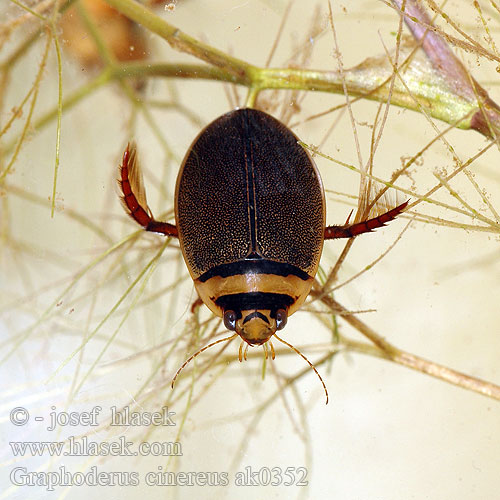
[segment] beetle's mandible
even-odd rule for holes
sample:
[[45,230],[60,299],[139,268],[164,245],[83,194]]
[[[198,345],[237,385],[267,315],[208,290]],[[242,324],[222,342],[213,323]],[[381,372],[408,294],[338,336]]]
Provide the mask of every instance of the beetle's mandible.
[[326,212],[324,191],[319,173],[310,155],[298,143],[297,137],[282,123],[262,111],[246,108],[232,111],[219,117],[202,130],[188,150],[178,175],[175,196],[175,225],[155,220],[147,204],[135,146],[129,145],[123,156],[120,178],[124,206],[131,217],[147,230],[178,238],[183,256],[200,298],[214,314],[223,318],[226,328],[237,333],[248,345],[262,345],[286,325],[287,318],[301,306],[310,292],[319,265],[324,239],[350,238],[382,226],[404,210],[408,201],[378,217],[350,225],[325,227]]

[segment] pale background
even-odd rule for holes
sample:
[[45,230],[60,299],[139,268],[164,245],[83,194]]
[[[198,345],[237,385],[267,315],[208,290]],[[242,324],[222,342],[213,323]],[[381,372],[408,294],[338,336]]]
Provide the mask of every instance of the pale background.
[[[356,354],[338,355],[330,368],[319,368],[329,387],[330,403],[325,407],[323,389],[312,371],[295,385],[308,410],[305,418],[289,390],[285,392],[288,408],[280,398],[249,427],[258,406],[277,390],[271,370],[261,382],[261,361],[237,362],[237,342],[225,351],[235,359],[205,396],[189,410],[181,437],[183,457],[168,464],[172,471],[229,471],[231,484],[235,467],[309,467],[309,487],[161,487],[95,488],[76,487],[48,493],[41,488],[9,489],[8,473],[18,464],[33,470],[50,468],[49,457],[14,460],[6,443],[1,480],[6,498],[152,498],[225,498],[446,499],[498,499],[500,460],[500,408],[497,402],[387,362]],[[498,236],[415,222],[385,259],[335,296],[351,310],[377,309],[361,318],[396,346],[477,377],[500,383],[499,361],[500,339]],[[115,242],[137,229],[123,213],[115,191],[116,166],[128,135],[129,104],[116,85],[108,85],[63,116],[60,176],[58,181],[59,209],[51,220],[49,209],[11,195],[8,217],[14,238],[32,247],[32,255],[3,246],[0,291],[3,305],[0,331],[5,339],[36,321],[78,271],[110,246],[66,214],[69,209],[92,218]],[[33,422],[17,429],[8,422],[8,412],[15,406],[26,406],[32,415],[48,415],[51,405],[63,410],[78,363],[78,355],[48,384],[44,383],[110,309],[154,254],[161,236],[143,235],[127,258],[130,278],[111,281],[106,277],[116,259],[108,259],[63,300],[58,314],[46,319],[1,368],[2,440],[56,440],[88,429],[48,433]],[[184,334],[193,296],[192,285],[186,281],[166,322],[171,294],[133,312],[68,410],[88,411],[98,403],[108,412],[110,406],[127,404],[164,351],[124,359]],[[278,1],[179,1],[174,13],[161,13],[181,30],[252,63],[264,65],[288,3]],[[381,2],[357,1],[334,5],[335,26],[345,68],[384,52],[381,38],[392,48],[399,17]],[[375,163],[376,174],[387,179],[401,164],[401,158],[417,154],[435,134],[428,122],[418,114],[392,107]],[[8,182],[46,200],[52,193],[55,133],[54,122],[26,142]],[[143,119],[135,134],[145,167],[150,205],[155,214],[171,209],[176,170],[165,171],[165,153]],[[222,83],[204,81],[174,81],[179,101],[197,114],[204,125],[230,108]],[[370,263],[393,242],[407,221],[402,219],[356,241],[339,278],[343,281]],[[175,111],[156,111],[154,116],[179,163],[198,129]],[[284,66],[294,44],[302,43],[313,13],[309,2],[295,2],[272,65]],[[169,461],[158,457],[88,460],[84,457],[51,464],[76,471],[95,465],[104,470],[155,471]],[[331,334],[309,312],[300,312],[291,318],[283,336],[295,345],[328,344]],[[349,164],[358,165],[352,128],[345,114],[321,151]],[[419,194],[436,183],[431,171],[453,167],[452,157],[439,142],[425,157],[414,176]],[[326,189],[358,195],[358,176],[322,159],[317,161]],[[499,153],[493,148],[470,168],[498,206]],[[177,252],[168,248],[145,291],[147,297],[186,272],[182,266],[174,267]],[[85,373],[124,316],[119,313],[88,343],[79,369]],[[464,162],[487,143],[475,132],[454,131],[446,136]],[[368,158],[371,131],[363,122],[371,123],[377,107],[373,102],[354,105],[363,160]],[[58,93],[55,57],[50,58],[37,112],[53,108]],[[469,55],[472,73],[499,102],[494,65]],[[302,103],[300,119],[343,102],[344,96],[310,93]],[[317,42],[311,66],[320,69],[337,68],[331,32]],[[305,143],[319,144],[334,118],[328,117],[293,128]],[[476,11],[459,10],[454,1],[447,8],[464,29],[482,36]],[[75,61],[64,60],[65,93],[80,85],[88,76]],[[168,381],[179,365],[177,358],[164,367],[165,384],[144,409],[153,411],[170,397]],[[156,35],[151,37],[155,61],[194,61],[187,56],[172,52]],[[29,86],[40,55],[30,51],[12,76]],[[174,441],[186,404],[186,397],[169,405],[177,414],[177,429],[159,429],[149,440]],[[351,208],[328,193],[328,224],[343,223]],[[298,356],[280,356],[274,363],[281,372],[295,374],[306,366]],[[328,269],[344,246],[342,242],[328,242],[321,265]],[[169,96],[165,79],[148,82],[147,94],[161,100]],[[11,86],[6,110],[20,101],[28,87]],[[482,206],[468,184],[453,184],[474,207]],[[221,367],[211,368],[193,388],[194,399]],[[433,207],[419,205],[418,211],[470,223]],[[146,427],[124,433],[133,441],[148,440]],[[312,361],[322,356],[318,349],[303,349]],[[320,24],[326,24],[327,3],[322,2]],[[339,319],[341,331],[362,340]],[[444,191],[439,198],[453,205],[452,197]],[[104,430],[92,439],[111,437]],[[92,289],[102,286],[104,291],[94,296]],[[161,179],[167,198],[157,188]]]

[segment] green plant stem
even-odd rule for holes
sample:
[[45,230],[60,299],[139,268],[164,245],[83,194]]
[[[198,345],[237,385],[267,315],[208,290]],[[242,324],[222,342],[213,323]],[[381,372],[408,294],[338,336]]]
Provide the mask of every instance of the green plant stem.
[[[113,73],[110,69],[106,69],[95,78],[88,82],[65,98],[62,104],[63,111],[67,111],[94,91],[108,83],[112,80]],[[53,109],[43,115],[34,123],[33,127],[37,131],[57,117],[58,109],[59,108],[55,107]],[[9,152],[11,148],[11,144],[9,144],[5,147],[5,151]]]
[[50,25],[55,47],[57,60],[58,82],[58,93],[57,116],[56,137],[55,160],[51,206],[51,217],[54,217],[54,215],[56,204],[56,193],[58,173],[60,162],[61,125],[62,121],[62,103],[63,95],[62,72],[62,63],[61,50],[57,28],[56,21],[59,8],[59,0],[55,0],[55,7],[51,17],[51,21]]
[[[268,89],[319,91],[344,95],[344,84],[348,95],[385,103],[390,98],[391,104],[407,109],[426,113],[430,116],[463,129],[475,129],[487,137],[495,138],[500,132],[500,111],[497,105],[481,91],[482,103],[450,88],[444,76],[423,61],[413,59],[409,71],[404,71],[405,85],[395,83],[391,93],[389,82],[393,70],[384,58],[373,58],[355,67],[342,72],[298,69],[292,68],[259,68],[211,47],[185,34],[133,0],[105,0],[125,15],[161,36],[175,49],[192,55],[210,64],[209,65],[128,63],[107,66],[99,76],[84,85],[64,100],[63,105],[65,111],[97,88],[111,81],[136,76],[155,76],[159,77],[205,79],[228,82],[249,87],[248,105],[253,105],[259,92]],[[40,117],[34,125],[36,130],[57,117],[57,108]],[[11,151],[12,143],[5,146],[5,152]]]
[[[344,70],[341,75],[334,71],[307,70],[288,68],[262,68],[254,66],[199,41],[176,28],[134,0],[104,0],[126,16],[162,37],[176,50],[190,54],[226,72],[226,80],[247,86],[251,89],[249,102],[252,103],[259,92],[266,89],[277,89],[319,91],[344,94],[342,75],[343,76],[346,90],[349,95],[386,103],[390,97],[391,104],[416,111],[425,110],[430,116],[449,123],[456,123],[459,128],[468,129],[473,128],[488,137],[495,137],[500,129],[500,108],[484,94],[482,104],[447,85],[446,74],[442,75],[438,70],[431,71],[420,64],[415,74],[410,72],[407,86],[395,85],[391,93],[389,84],[392,68],[387,72],[379,60],[374,66],[375,59],[350,70]],[[201,78],[201,74],[191,76]]]
[[142,25],[150,31],[159,35],[163,38],[176,50],[188,53],[214,66],[226,68],[230,72],[238,79],[251,74],[254,66],[227,54],[197,40],[182,32],[137,2],[130,0],[104,0],[110,5],[129,18]]
[[[44,27],[40,28],[22,42],[20,46],[11,53],[4,61],[0,62],[0,71],[10,71],[12,68],[21,58],[28,50],[31,47],[38,41],[45,28],[45,24]],[[77,0],[66,0],[63,4],[59,9],[59,14],[64,12]],[[1,49],[1,42],[0,47]]]

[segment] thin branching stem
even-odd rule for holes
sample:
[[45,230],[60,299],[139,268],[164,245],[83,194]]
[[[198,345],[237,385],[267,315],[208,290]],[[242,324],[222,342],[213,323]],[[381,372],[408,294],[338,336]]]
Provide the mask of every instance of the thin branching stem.
[[343,314],[342,319],[349,324],[359,332],[369,339],[381,352],[384,358],[407,367],[434,377],[463,388],[495,399],[500,400],[500,386],[457,371],[402,350],[391,344],[355,315],[351,314],[338,302],[330,296],[323,296],[320,300],[334,312]]

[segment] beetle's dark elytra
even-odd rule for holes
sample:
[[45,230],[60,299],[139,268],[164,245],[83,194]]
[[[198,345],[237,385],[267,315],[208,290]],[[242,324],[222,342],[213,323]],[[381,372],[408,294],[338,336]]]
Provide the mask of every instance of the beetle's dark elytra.
[[193,142],[186,156],[178,178],[176,202],[177,226],[182,239],[184,253],[193,278],[197,278],[216,266],[240,261],[252,256],[295,266],[310,276],[314,276],[321,253],[324,227],[324,195],[319,175],[307,152],[298,144],[296,136],[280,122],[263,112],[252,109],[240,109],[225,114],[206,127]]
[[408,206],[406,202],[377,217],[350,225],[325,227],[326,214],[324,193],[320,176],[310,155],[298,143],[297,137],[283,124],[264,112],[253,109],[238,109],[222,115],[202,130],[188,149],[177,179],[175,202],[176,225],[156,221],[148,208],[135,146],[130,144],[123,157],[120,180],[124,205],[131,216],[147,230],[178,237],[185,261],[201,300],[217,315],[223,317],[227,328],[237,332],[249,345],[264,344],[280,329],[284,327],[288,317],[300,307],[310,292],[319,265],[324,239],[349,238],[381,227],[401,213]]

